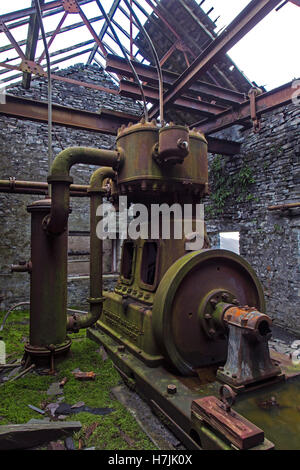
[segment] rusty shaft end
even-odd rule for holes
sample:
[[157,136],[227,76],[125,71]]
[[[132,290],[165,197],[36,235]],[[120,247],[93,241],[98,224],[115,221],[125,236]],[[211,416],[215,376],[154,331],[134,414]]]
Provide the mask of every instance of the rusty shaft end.
[[258,311],[257,309],[248,307],[249,306],[241,307],[232,306],[226,309],[223,317],[223,321],[229,324],[249,330],[256,333],[261,336],[270,336],[271,332],[272,321],[269,316]]

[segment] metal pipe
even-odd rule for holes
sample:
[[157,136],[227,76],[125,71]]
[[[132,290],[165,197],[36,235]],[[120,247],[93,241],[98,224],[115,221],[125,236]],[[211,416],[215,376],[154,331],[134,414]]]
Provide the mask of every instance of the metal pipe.
[[273,206],[269,206],[268,209],[270,211],[283,210],[287,210],[300,207],[300,202],[296,202],[294,203],[289,203],[278,205]]
[[72,166],[78,163],[102,166],[108,166],[116,169],[121,165],[123,157],[122,151],[117,151],[80,147],[75,147],[66,149],[56,156],[51,168],[51,172],[48,181],[52,187],[52,198],[51,211],[44,221],[44,225],[48,232],[52,234],[60,234],[66,229],[69,212],[69,208],[70,186],[73,181],[72,177],[69,176],[69,172]]
[[[27,181],[16,180],[15,178],[11,178],[7,180],[0,180],[0,192],[20,194],[30,194],[47,195],[49,186],[47,182]],[[87,197],[88,195],[87,190],[89,186],[87,185],[70,185],[70,196],[75,197]]]
[[84,315],[79,315],[75,313],[67,319],[67,331],[77,331],[83,328],[87,328],[93,325],[101,316],[104,298],[102,290],[103,286],[102,275],[103,277],[103,258],[102,254],[103,250],[103,240],[97,237],[96,228],[97,223],[96,218],[97,209],[102,203],[103,193],[105,193],[105,189],[103,187],[104,180],[108,178],[115,179],[116,174],[112,168],[107,167],[103,167],[94,172],[90,180],[89,192],[90,194],[90,297],[88,300],[90,304],[90,309],[88,313]]
[[14,305],[9,308],[9,309],[6,313],[2,322],[2,323],[0,327],[0,331],[2,331],[4,327],[8,317],[12,311],[13,311],[17,308],[22,306],[26,306],[30,305],[30,302],[26,301],[27,302],[21,302]]
[[39,0],[35,0],[36,10],[38,20],[40,24],[41,33],[45,51],[47,66],[48,90],[48,162],[49,172],[51,167],[52,161],[52,88],[51,67],[50,58],[46,36],[43,23],[41,8]]
[[160,119],[162,126],[164,123],[164,115],[163,92],[163,77],[162,70],[159,58],[157,52],[151,39],[149,35],[137,16],[132,7],[129,3],[128,0],[124,0],[125,3],[128,9],[134,18],[138,26],[142,32],[146,39],[150,47],[157,69],[159,84],[159,99],[160,115]]
[[122,44],[118,37],[118,36],[113,26],[111,21],[102,5],[100,1],[96,0],[96,2],[112,32],[118,45],[119,46],[133,73],[137,83],[138,84],[140,89],[144,107],[144,113],[146,121],[148,121],[148,113],[145,96],[142,84],[135,69]]

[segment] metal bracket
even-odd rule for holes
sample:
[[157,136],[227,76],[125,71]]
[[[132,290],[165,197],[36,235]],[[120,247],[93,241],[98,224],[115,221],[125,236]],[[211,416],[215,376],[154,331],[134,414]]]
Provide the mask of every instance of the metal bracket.
[[65,11],[65,12],[73,14],[75,13],[79,13],[80,11],[80,9],[78,5],[76,0],[62,0],[62,5]]
[[248,94],[250,101],[250,111],[251,117],[253,124],[253,129],[254,133],[258,133],[261,129],[261,122],[260,118],[258,118],[256,111],[256,97],[264,92],[259,88],[255,87],[252,88],[251,88]]
[[23,72],[31,73],[41,77],[46,76],[46,72],[44,70],[42,66],[33,61],[27,60],[23,60],[20,65],[19,67],[19,71],[20,70]]

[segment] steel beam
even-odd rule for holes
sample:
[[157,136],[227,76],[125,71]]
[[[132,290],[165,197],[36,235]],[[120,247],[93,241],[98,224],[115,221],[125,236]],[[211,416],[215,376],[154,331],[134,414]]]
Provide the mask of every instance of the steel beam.
[[[27,17],[24,18],[26,19],[22,19],[13,23],[9,23],[8,25],[9,29],[17,28],[18,27],[23,26],[29,23],[30,19]],[[61,7],[47,11],[44,11],[43,14],[43,18],[46,18],[55,15],[59,13],[64,12],[64,8]],[[90,3],[95,0],[80,0],[80,4],[82,5]]]
[[[96,131],[100,133],[111,135],[116,135],[118,130],[122,124],[126,124],[138,121],[138,116],[114,111],[110,111],[105,109],[98,113],[95,113],[53,104],[53,124],[77,128],[90,131]],[[5,104],[0,104],[0,114],[13,117],[41,122],[48,122],[48,106],[47,102],[42,102],[7,94]]]
[[[11,12],[0,16],[0,19],[6,22],[12,21],[27,17],[32,15],[36,13],[36,11],[35,7],[30,7],[28,8]],[[57,0],[55,1],[49,2],[45,4],[41,7],[42,12],[52,10],[56,8],[60,9],[56,12],[65,11],[62,7],[62,2],[61,0]],[[89,3],[90,3],[95,0],[78,0],[79,5],[83,5]]]
[[[59,33],[63,24],[66,19],[68,15],[68,12],[65,12],[59,22],[48,43],[47,42],[47,46],[48,50],[49,50],[54,40]],[[46,50],[44,50],[38,60],[39,65],[41,63],[46,54]]]
[[221,155],[232,156],[237,155],[240,153],[241,143],[239,142],[231,141],[223,139],[215,138],[210,136],[206,136],[206,137],[208,144],[208,149],[209,153],[219,154]]
[[97,45],[101,50],[105,57],[107,54],[106,48],[104,46],[102,42],[97,35],[93,27],[92,27],[90,22],[83,11],[79,5],[79,14],[81,17],[84,23],[90,32],[94,39]]
[[[53,124],[110,135],[116,135],[118,130],[122,124],[127,124],[130,122],[136,123],[139,119],[137,116],[113,111],[103,110],[100,114],[53,104]],[[6,104],[0,104],[0,115],[30,120],[47,123],[48,119],[47,102],[40,102],[25,98],[12,95],[6,95]],[[225,155],[234,155],[239,153],[239,143],[212,138],[208,137],[208,148],[210,153],[217,153]]]
[[[101,91],[112,94],[117,95],[119,94],[118,90],[105,87],[101,86],[91,83],[84,82],[77,80],[72,79],[67,77],[53,74],[51,74],[51,79],[61,81],[79,86],[83,86],[83,87],[95,89]],[[18,66],[10,65],[7,63],[1,63],[0,61],[0,67],[3,67],[12,70],[20,71],[22,66]],[[47,76],[46,72],[40,73],[40,70],[32,70],[32,73],[37,75],[46,77]],[[2,81],[9,81],[10,77],[7,78]],[[55,62],[58,63],[58,61]]]
[[[39,36],[40,26],[38,16],[36,12],[30,16],[26,46],[26,50],[25,54],[27,59],[34,62],[35,58],[36,50]],[[22,84],[23,88],[28,89],[30,88],[31,78],[31,73],[25,72],[24,71],[23,76]],[[42,9],[45,0],[39,0]],[[34,0],[32,0],[32,6],[34,6]]]
[[[194,95],[204,97],[209,100],[216,100],[226,106],[233,106],[245,102],[245,94],[238,92],[205,82],[197,81],[188,91],[194,94]],[[115,55],[109,54],[106,59],[106,70],[129,78],[133,78],[132,71],[124,59]],[[141,80],[150,84],[158,86],[158,79],[156,67],[149,66],[135,62],[134,63],[135,68]],[[173,72],[163,70],[164,88],[167,89],[178,79],[179,75]]]
[[[187,33],[185,29],[177,22],[176,26],[176,30],[167,22],[162,19],[164,18],[165,20],[168,16],[168,10],[159,2],[155,0],[156,6],[157,7],[153,6],[153,9],[155,12],[167,25],[176,36],[178,40],[184,43],[187,47],[193,58],[196,58],[196,54],[202,53],[203,49],[198,42],[193,39],[192,35]],[[236,90],[236,88],[226,75],[214,64],[213,67],[218,77],[217,83],[221,86],[222,83],[226,83],[226,86],[233,90]],[[146,0],[149,5],[152,4],[152,1]],[[205,32],[202,24],[201,30]],[[209,38],[209,42],[211,42],[213,38]],[[188,44],[191,44],[192,48],[188,46]],[[198,24],[199,27],[200,20]]]
[[[189,97],[184,96],[177,99],[173,104],[175,108],[178,108],[188,112],[193,112],[200,113],[206,116],[214,116],[225,110],[225,108],[214,104]],[[141,99],[140,89],[136,83],[126,80],[120,80],[120,95],[131,98],[137,100]],[[159,100],[159,90],[148,86],[143,86],[144,91],[146,99],[153,103],[157,103]]]
[[[194,125],[199,127],[199,129],[206,134],[211,134],[227,128],[235,124],[243,124],[244,120],[251,119],[250,105],[249,100],[240,105],[238,109],[232,111],[231,109],[221,113],[216,117],[212,119],[208,119]],[[256,101],[256,112],[258,117],[281,106],[291,103],[295,92],[294,82],[290,82],[271,91],[257,96]]]
[[[119,5],[121,0],[114,0],[114,1],[108,13],[108,17],[111,21]],[[98,48],[99,47],[97,43],[96,43],[88,59],[87,63],[88,65],[92,63],[92,61],[94,58]],[[107,31],[108,27],[108,25],[106,21],[104,21],[104,25],[103,25],[99,35],[99,39],[101,42],[103,38]]]
[[[173,101],[192,85],[200,75],[206,72],[221,56],[227,52],[282,1],[280,0],[252,0],[246,7],[232,22],[198,57],[191,65],[176,81],[165,94],[163,99],[165,105]],[[150,119],[158,115],[159,109],[156,104],[149,112]]]
[[[85,25],[86,24],[82,21],[60,29],[60,31],[56,34],[59,34],[73,30],[81,27]],[[11,44],[10,44],[0,47],[0,53],[10,50],[14,48]],[[90,23],[93,23],[103,19],[102,15],[89,20]],[[55,30],[46,33],[46,38],[51,37],[52,37],[55,32]],[[18,41],[17,45],[22,46],[26,44],[26,39]],[[41,35],[40,37],[39,35],[39,40],[42,39]]]

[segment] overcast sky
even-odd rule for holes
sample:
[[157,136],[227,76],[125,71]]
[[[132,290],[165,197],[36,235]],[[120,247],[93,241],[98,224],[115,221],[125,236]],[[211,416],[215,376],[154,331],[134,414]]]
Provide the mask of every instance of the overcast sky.
[[[254,81],[259,85],[263,85],[269,90],[296,78],[300,78],[300,8],[290,2],[278,12],[274,11],[265,18],[232,49],[229,54],[232,59],[250,80]],[[214,9],[209,15],[213,21],[219,16],[216,31],[229,24],[234,17],[248,4],[251,0],[206,0],[202,7],[206,13],[213,5]],[[85,27],[62,35],[58,35],[53,44],[51,51],[60,49],[92,38],[89,32]],[[11,0],[7,2],[0,0],[0,14],[19,9],[25,8],[31,5],[31,0]],[[45,26],[46,32],[55,29],[62,15],[55,15],[55,17],[50,17],[45,20]],[[87,16],[91,18],[101,13],[94,2],[83,7]],[[72,59],[58,65],[62,68],[78,62],[86,62],[88,54]],[[28,32],[26,27],[11,30],[18,41],[25,38]],[[15,57],[15,51],[9,51],[0,56],[0,61]],[[77,15],[70,15],[63,26],[80,21]],[[0,33],[0,47],[8,42],[5,34]],[[103,23],[99,22],[92,24],[98,34]],[[112,0],[102,0],[102,4],[109,10]],[[144,0],[138,0],[148,12],[149,8]],[[42,44],[38,45],[38,53],[42,53]],[[128,25],[124,23],[124,28],[128,29]],[[122,21],[121,17],[116,19]],[[126,42],[125,37],[121,38]],[[196,0],[198,4],[201,0]]]

